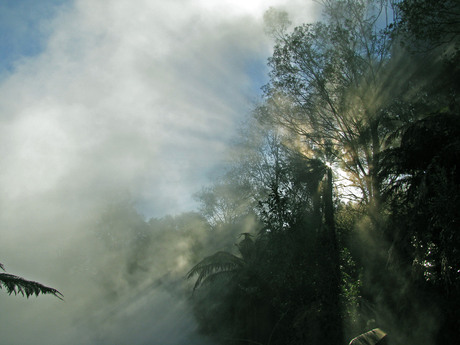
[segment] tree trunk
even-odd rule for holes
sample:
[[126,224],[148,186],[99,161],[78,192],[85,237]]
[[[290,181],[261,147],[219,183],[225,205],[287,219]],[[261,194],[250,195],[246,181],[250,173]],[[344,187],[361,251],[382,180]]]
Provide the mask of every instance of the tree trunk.
[[324,196],[324,207],[325,225],[322,238],[323,250],[323,259],[324,271],[327,276],[324,279],[323,306],[325,312],[323,322],[323,332],[329,336],[332,344],[343,345],[343,338],[342,311],[340,298],[341,282],[339,247],[336,234],[334,214],[332,169],[328,167],[327,172],[326,183],[324,187],[323,198]]

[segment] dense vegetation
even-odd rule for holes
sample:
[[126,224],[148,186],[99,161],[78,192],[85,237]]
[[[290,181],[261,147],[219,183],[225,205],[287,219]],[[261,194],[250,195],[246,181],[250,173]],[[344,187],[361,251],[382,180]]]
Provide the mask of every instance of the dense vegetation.
[[275,41],[273,56],[269,59],[270,81],[264,88],[264,98],[242,130],[242,138],[235,147],[235,158],[225,175],[212,187],[204,189],[198,196],[202,206],[201,213],[214,234],[241,233],[234,252],[221,250],[202,259],[188,272],[188,278],[196,279],[192,301],[201,331],[222,344],[344,344],[360,333],[379,327],[389,333],[391,344],[454,344],[458,336],[460,301],[459,169],[460,151],[459,90],[460,6],[457,1],[436,2],[423,0],[387,1],[357,0],[324,0],[324,17],[319,23],[301,25],[290,31],[287,15],[272,9],[266,13],[267,29]]

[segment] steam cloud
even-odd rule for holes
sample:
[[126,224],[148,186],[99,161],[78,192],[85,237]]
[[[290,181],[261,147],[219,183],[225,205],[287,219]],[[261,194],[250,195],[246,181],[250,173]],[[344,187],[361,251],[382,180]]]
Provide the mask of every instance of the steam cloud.
[[[50,33],[45,49],[39,55],[17,61],[14,70],[0,81],[0,146],[2,150],[0,180],[0,259],[8,271],[57,288],[65,294],[65,302],[46,296],[36,298],[9,297],[3,291],[0,329],[3,344],[208,344],[195,333],[196,325],[187,306],[182,277],[190,265],[188,254],[193,242],[203,240],[207,233],[198,227],[185,238],[180,234],[160,239],[153,235],[140,260],[149,263],[142,274],[126,267],[131,255],[130,236],[152,231],[140,216],[133,213],[124,218],[131,204],[147,218],[179,213],[195,208],[192,196],[224,162],[226,147],[238,123],[249,110],[266,75],[265,61],[270,52],[270,42],[263,34],[262,15],[269,5],[283,5],[303,21],[311,20],[316,13],[302,1],[256,1],[254,7],[229,1],[215,2],[178,0],[172,1],[102,1],[78,0],[63,7],[50,22],[42,23]],[[126,205],[114,211],[110,205]],[[115,245],[111,247],[110,236],[115,236]]]

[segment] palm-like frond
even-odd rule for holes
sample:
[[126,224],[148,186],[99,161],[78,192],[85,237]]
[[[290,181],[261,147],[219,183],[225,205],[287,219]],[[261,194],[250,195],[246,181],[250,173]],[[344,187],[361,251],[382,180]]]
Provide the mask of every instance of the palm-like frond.
[[194,287],[194,290],[205,282],[213,281],[224,276],[232,275],[240,268],[244,266],[244,260],[230,253],[222,251],[219,251],[212,255],[204,258],[187,273],[186,278],[189,279],[198,274],[198,277]]
[[[38,296],[40,294],[51,294],[62,300],[63,295],[59,291],[55,289],[34,281],[30,281],[18,276],[6,273],[0,273],[0,290],[3,286],[7,293],[11,295],[13,292],[16,296],[19,293],[28,298],[29,296],[34,295]],[[0,268],[4,270],[4,266],[0,263]]]
[[[228,282],[240,271],[237,269],[232,269],[234,270],[229,270],[216,272],[206,277],[200,282],[200,286],[203,286],[207,284],[210,284],[223,281],[227,283]],[[194,289],[199,288],[197,287],[195,282],[195,286]]]

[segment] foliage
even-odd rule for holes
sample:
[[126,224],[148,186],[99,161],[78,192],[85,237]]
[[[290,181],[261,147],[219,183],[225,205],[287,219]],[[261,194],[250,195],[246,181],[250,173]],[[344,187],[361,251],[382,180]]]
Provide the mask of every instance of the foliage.
[[[28,298],[32,295],[47,294],[51,294],[62,300],[63,295],[59,291],[55,289],[34,281],[30,281],[12,274],[4,273],[0,273],[0,288],[5,288],[6,292],[11,295],[13,292],[16,296],[19,293]],[[0,263],[0,268],[4,271],[4,266]]]
[[[416,122],[405,131],[400,147],[386,152],[382,160],[383,169],[382,173],[393,174],[400,176],[393,185],[391,190],[387,191],[387,196],[392,207],[391,219],[385,234],[392,242],[391,254],[388,262],[390,268],[410,272],[411,280],[405,283],[412,287],[412,295],[435,301],[435,305],[426,306],[437,313],[441,307],[445,316],[443,325],[444,331],[439,333],[439,342],[452,343],[454,336],[453,329],[459,326],[453,320],[458,320],[460,281],[460,268],[459,253],[460,239],[457,225],[460,220],[457,210],[459,209],[460,177],[457,165],[460,157],[460,125],[459,116],[455,114],[435,114]],[[406,307],[397,311],[401,317],[414,312],[410,305],[404,304]]]
[[[460,138],[458,1],[433,2],[424,0],[384,1],[360,0],[324,0],[324,20],[313,24],[304,24],[289,31],[290,23],[286,13],[271,9],[266,13],[267,31],[275,41],[273,56],[269,59],[270,81],[264,88],[265,99],[256,109],[238,147],[236,158],[226,175],[202,196],[204,214],[209,222],[224,211],[232,217],[220,217],[221,229],[252,231],[239,217],[251,215],[254,238],[246,237],[239,243],[240,255],[220,251],[201,260],[189,273],[188,277],[197,277],[192,301],[201,328],[224,344],[324,344],[341,344],[372,328],[383,327],[391,339],[409,344],[437,344],[454,343],[457,337],[460,303],[460,237],[458,233]],[[241,250],[243,243],[252,243],[245,255]],[[420,336],[422,329],[431,330],[427,337]]]
[[392,53],[392,41],[386,31],[379,31],[375,26],[380,17],[383,9],[373,7],[373,1],[327,1],[325,7],[325,21],[296,27],[291,33],[285,32],[283,36],[276,39],[273,56],[269,59],[270,73],[270,82],[265,87],[266,101],[264,114],[277,124],[287,128],[301,136],[306,144],[304,150],[315,156],[327,156],[329,162],[336,161],[346,174],[348,185],[358,189],[361,196],[354,201],[362,200],[367,204],[378,204],[380,184],[375,167],[377,156],[384,146],[390,144],[391,129],[403,119],[394,106],[395,99],[405,93],[404,85],[391,77],[394,67],[391,59]]
[[[198,276],[194,287],[195,291],[194,298],[195,312],[204,332],[210,333],[221,340],[231,342],[240,339],[247,339],[255,342],[265,340],[268,329],[262,325],[269,325],[270,309],[263,297],[266,293],[268,284],[260,275],[260,248],[261,242],[255,242],[250,234],[242,233],[242,238],[237,245],[239,256],[223,251],[219,251],[210,256],[206,257],[193,267],[187,274],[188,279]],[[264,315],[266,311],[269,315]]]
[[223,276],[230,276],[236,274],[237,270],[242,268],[244,265],[244,261],[240,258],[230,253],[219,251],[212,255],[205,258],[192,268],[187,274],[187,279],[191,279],[194,275],[198,275],[194,288],[195,289],[202,284],[211,282]]
[[[249,206],[259,221],[252,223],[251,230],[258,234],[255,238],[244,232],[244,237],[237,245],[240,256],[228,252],[220,251],[201,260],[187,274],[188,279],[196,277],[193,301],[196,315],[204,332],[210,333],[225,343],[222,339],[243,339],[262,343],[285,344],[287,334],[294,324],[296,332],[289,336],[291,344],[319,338],[320,331],[329,332],[332,324],[336,324],[334,317],[340,317],[339,277],[332,279],[338,266],[334,254],[337,246],[330,246],[330,231],[327,227],[325,205],[332,205],[332,195],[325,192],[330,183],[329,169],[319,160],[306,158],[295,151],[288,137],[265,130],[264,126],[256,126],[250,138],[261,136],[254,146],[244,143],[244,156],[238,158],[235,166],[226,173],[225,189],[234,191],[226,196],[233,201],[233,193],[242,189],[239,183],[252,186],[251,191],[248,195],[252,202],[242,201],[244,205]],[[224,202],[235,207],[226,209],[230,214],[242,212],[241,205]],[[221,193],[222,181],[207,192]],[[212,230],[217,233],[227,228],[222,224]],[[213,197],[208,194],[201,202],[207,204]],[[215,218],[212,213],[205,213],[211,223]],[[235,227],[235,218],[228,218]],[[305,328],[306,316],[310,324]],[[217,194],[221,199],[226,195]],[[202,210],[212,210],[208,206]],[[244,226],[240,219],[240,226]]]
[[460,7],[457,1],[453,0],[438,1],[416,0],[407,0],[399,3],[398,6],[400,13],[400,22],[398,28],[405,35],[413,36],[421,42],[425,41],[425,44],[436,45],[436,46],[445,44],[458,42],[460,23]]

